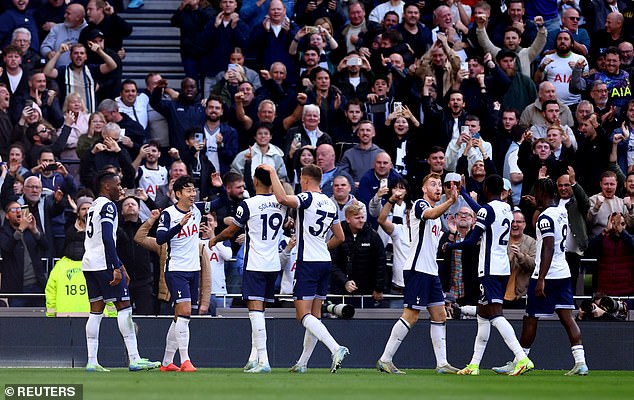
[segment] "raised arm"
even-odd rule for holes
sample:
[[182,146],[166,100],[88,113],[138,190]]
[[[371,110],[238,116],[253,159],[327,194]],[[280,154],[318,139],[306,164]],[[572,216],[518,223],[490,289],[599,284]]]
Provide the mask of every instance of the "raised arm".
[[[270,173],[272,184],[273,192],[278,202],[288,207],[295,208],[299,208],[299,201],[295,195],[287,195],[279,178],[276,171],[275,167],[268,164],[263,164],[259,166],[264,169]],[[343,233],[341,230],[341,234],[343,238]],[[333,231],[334,234],[334,228]]]

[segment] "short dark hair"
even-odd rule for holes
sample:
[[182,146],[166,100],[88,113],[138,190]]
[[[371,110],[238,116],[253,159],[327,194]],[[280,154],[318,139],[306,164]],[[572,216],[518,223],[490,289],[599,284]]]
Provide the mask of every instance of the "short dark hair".
[[211,101],[218,101],[224,108],[224,104],[223,99],[221,96],[215,94],[211,94],[207,99],[205,103],[205,106],[208,106]]
[[558,106],[559,108],[559,104],[557,100],[547,100],[542,103],[542,112],[545,111],[546,107],[553,104]]
[[187,140],[192,139],[194,138],[196,133],[202,133],[203,131],[204,130],[200,127],[189,127],[191,128],[187,128],[184,133],[184,139]]
[[260,122],[256,124],[254,132],[254,136],[256,135],[258,130],[262,128],[267,129],[270,133],[272,137],[273,133],[273,124],[266,122]]
[[222,178],[223,182],[224,182],[226,187],[232,184],[237,182],[244,181],[244,179],[243,175],[237,172],[231,171],[225,174]]
[[547,195],[549,198],[555,198],[557,195],[557,187],[556,182],[549,178],[543,178],[538,180],[535,184],[535,193],[537,194],[538,190]]
[[311,164],[302,168],[301,173],[302,176],[305,176],[313,180],[318,183],[321,183],[322,177],[322,172],[321,168],[316,165],[312,164]]
[[174,193],[182,191],[184,187],[189,186],[195,186],[195,182],[193,178],[187,175],[179,177],[174,183],[173,186]]
[[121,84],[121,90],[123,90],[123,86],[126,85],[130,84],[134,85],[137,90],[138,90],[138,87],[135,81],[131,79],[125,79]]
[[504,189],[504,182],[502,177],[496,174],[493,174],[486,177],[484,183],[484,187],[486,187],[486,191],[491,194],[497,196],[501,195],[501,194]]
[[11,53],[15,53],[21,56],[22,56],[22,54],[18,47],[13,45],[9,45],[5,47],[2,52],[4,56]]
[[160,152],[161,147],[161,143],[154,139],[150,139],[147,144],[148,146],[157,148]]
[[269,171],[262,168],[258,166],[255,171],[254,174],[254,178],[255,178],[264,185],[268,187],[269,187],[273,184],[272,183]]
[[321,67],[316,67],[310,71],[309,79],[312,81],[315,81],[316,77],[316,76],[319,72],[323,72],[327,73],[330,78],[332,76],[328,70]]
[[614,46],[611,46],[604,50],[604,54],[616,54],[619,58],[620,60],[621,56],[621,53],[618,48]]
[[113,181],[116,177],[117,179],[118,175],[110,171],[104,170],[97,175],[95,180],[95,184],[96,192],[100,193],[103,186],[107,183]]
[[475,121],[480,122],[480,118],[478,116],[471,114],[470,114],[465,117],[465,121]]

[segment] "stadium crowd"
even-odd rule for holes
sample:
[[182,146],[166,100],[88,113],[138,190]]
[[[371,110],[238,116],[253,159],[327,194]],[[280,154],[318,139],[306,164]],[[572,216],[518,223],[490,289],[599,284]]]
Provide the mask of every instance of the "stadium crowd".
[[[331,252],[333,263],[329,293],[371,295],[377,308],[390,304],[382,295],[403,293],[403,265],[409,251],[409,211],[413,201],[422,197],[422,179],[431,172],[440,174],[447,190],[455,183],[461,195],[442,217],[443,242],[462,242],[474,228],[476,215],[470,203],[484,204],[483,181],[495,173],[505,178],[504,197],[514,208],[509,245],[512,274],[505,295],[505,306],[523,308],[529,279],[535,266],[535,221],[539,211],[532,186],[543,176],[557,181],[559,206],[567,208],[570,231],[566,237],[566,254],[575,287],[583,258],[595,258],[592,291],[612,296],[634,296],[634,106],[630,76],[634,66],[634,2],[619,0],[489,0],[434,0],[430,1],[324,0],[182,0],[170,22],[180,29],[180,51],[186,78],[174,89],[156,72],[148,71],[144,89],[126,77],[124,40],[135,27],[117,14],[124,9],[120,1],[12,0],[1,6],[0,35],[3,62],[0,77],[0,199],[4,221],[0,229],[1,293],[47,293],[48,313],[53,315],[64,308],[54,293],[87,295],[81,281],[67,283],[81,268],[87,213],[95,197],[94,177],[108,169],[120,175],[122,184],[116,249],[131,278],[130,293],[136,314],[166,312],[169,297],[162,274],[166,251],[147,238],[156,236],[155,211],[177,203],[172,183],[185,174],[195,179],[198,199],[229,198],[219,210],[202,217],[200,239],[207,242],[229,225],[243,199],[255,194],[253,176],[259,164],[272,165],[290,193],[300,192],[300,168],[314,163],[324,172],[320,190],[336,203],[346,240]],[[200,251],[204,271],[200,301],[213,313],[227,292],[238,293],[246,237],[242,229],[234,239]],[[477,248],[438,253],[443,290],[460,305],[475,305],[478,299]],[[280,246],[279,294],[292,294],[296,245],[293,212],[289,212]],[[45,306],[42,297],[10,297],[10,306]],[[219,172],[224,185],[213,185],[211,174]]]

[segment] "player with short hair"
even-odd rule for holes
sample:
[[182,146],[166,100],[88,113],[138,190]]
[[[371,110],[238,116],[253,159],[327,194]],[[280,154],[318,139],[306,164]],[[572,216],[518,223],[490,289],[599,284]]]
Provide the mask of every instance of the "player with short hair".
[[[192,309],[197,309],[200,272],[199,241],[199,229],[202,216],[217,208],[227,200],[225,195],[212,202],[194,202],[197,194],[193,178],[189,176],[181,176],[173,183],[173,190],[178,202],[162,211],[156,235],[156,241],[158,245],[168,243],[165,267],[165,280],[170,292],[170,297],[174,304],[174,318],[168,331],[166,339],[166,346],[161,371],[166,372],[180,371],[185,372],[195,372],[196,370],[189,357],[188,349],[190,332],[189,325]],[[222,180],[218,173],[211,174],[212,185],[216,187],[222,186]],[[180,369],[173,362],[173,358],[178,347],[181,363]]]
[[404,309],[402,315],[393,327],[384,351],[376,365],[377,371],[395,374],[405,374],[393,364],[392,359],[400,345],[417,321],[421,310],[426,307],[429,312],[431,321],[430,332],[437,366],[435,370],[439,373],[455,373],[459,370],[448,363],[446,355],[446,316],[444,295],[438,273],[436,258],[439,241],[442,234],[442,226],[440,218],[456,200],[458,195],[457,189],[454,184],[449,190],[446,201],[436,206],[442,194],[442,183],[440,174],[431,173],[424,178],[422,184],[423,198],[416,201],[410,212],[410,221],[412,242],[407,260],[403,268],[404,272]]
[[500,196],[504,188],[504,180],[498,175],[490,175],[484,180],[483,193],[488,202],[477,211],[477,221],[474,229],[463,242],[455,243],[447,243],[443,250],[449,251],[475,245],[482,238],[480,246],[478,273],[481,293],[477,311],[478,329],[474,346],[474,352],[470,363],[463,369],[457,372],[461,375],[479,375],[479,365],[487,345],[490,334],[491,325],[497,329],[518,361],[510,375],[520,375],[534,368],[532,361],[525,354],[516,337],[513,328],[503,315],[502,308],[505,292],[510,274],[510,262],[508,256],[507,249],[513,215],[509,204],[501,200]]
[[[524,316],[520,343],[527,356],[535,339],[539,317],[546,317],[556,313],[568,336],[575,365],[566,375],[587,375],[588,373],[580,329],[572,316],[572,312],[575,308],[572,289],[570,269],[566,260],[566,238],[569,230],[567,211],[565,207],[558,207],[555,202],[557,194],[557,185],[550,179],[546,178],[538,181],[535,185],[535,198],[538,209],[544,209],[537,219],[536,228],[537,237],[536,266],[528,286],[526,315]],[[509,373],[518,360],[514,360],[505,366],[492,369],[498,373]]]
[[[344,242],[344,235],[338,219],[337,207],[328,196],[321,193],[320,187],[322,172],[320,168],[312,164],[302,168],[300,179],[302,192],[297,195],[287,195],[274,167],[267,165],[259,166],[270,172],[273,191],[278,201],[285,206],[297,209],[296,231],[298,248],[293,296],[296,310],[296,317],[306,329],[303,354],[297,364],[290,368],[290,372],[306,372],[307,362],[318,340],[322,342],[329,348],[332,357],[331,372],[335,373],[349,352],[348,348],[339,345],[321,321],[321,308],[327,294],[331,264],[330,249]],[[333,232],[334,236],[327,244],[325,239],[329,231]]]
[[119,330],[124,340],[128,354],[130,371],[136,371],[153,369],[160,367],[160,362],[153,362],[139,356],[136,334],[132,318],[132,310],[128,288],[129,277],[116,251],[116,233],[118,225],[117,208],[114,201],[118,199],[122,190],[119,176],[110,172],[103,172],[97,176],[96,184],[98,196],[88,211],[86,224],[85,251],[82,261],[82,270],[85,276],[90,304],[90,314],[86,324],[86,336],[88,356],[86,371],[93,372],[110,372],[98,363],[99,330],[105,303],[113,301],[117,310],[117,319]]
[[271,371],[268,359],[266,344],[267,337],[264,314],[265,304],[274,302],[275,283],[281,269],[278,249],[278,245],[283,235],[283,225],[286,212],[286,207],[279,203],[272,194],[271,185],[271,178],[269,172],[259,166],[255,170],[253,181],[257,196],[243,200],[236,210],[236,215],[228,227],[210,241],[209,245],[210,249],[217,243],[234,237],[244,228],[246,233],[243,282],[242,287],[242,295],[248,307],[252,330],[252,350],[248,361],[244,368],[244,372],[255,373],[267,373]]

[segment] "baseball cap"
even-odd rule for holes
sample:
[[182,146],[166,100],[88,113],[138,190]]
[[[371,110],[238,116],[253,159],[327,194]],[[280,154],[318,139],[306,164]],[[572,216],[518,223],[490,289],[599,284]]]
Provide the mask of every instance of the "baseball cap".
[[450,172],[451,173],[447,173],[444,179],[444,183],[451,182],[461,182],[461,175],[456,173]]

